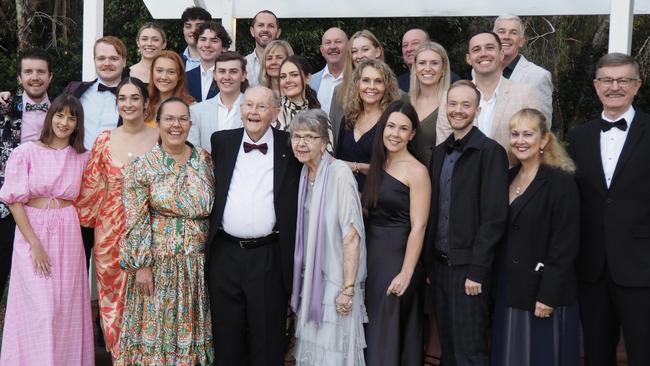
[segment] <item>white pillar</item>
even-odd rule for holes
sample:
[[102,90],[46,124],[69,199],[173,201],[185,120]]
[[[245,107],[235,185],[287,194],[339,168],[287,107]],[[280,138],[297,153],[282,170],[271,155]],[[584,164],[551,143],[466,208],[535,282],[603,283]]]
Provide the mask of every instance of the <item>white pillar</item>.
[[223,26],[232,38],[232,42],[230,50],[235,50],[236,42],[236,19],[234,16],[234,0],[214,0],[212,1],[205,1],[206,8],[211,14],[213,18],[220,19]]
[[103,36],[104,6],[104,0],[83,0],[83,16],[82,61],[82,80],[87,81],[92,80],[96,77],[93,59],[93,47],[96,40],[97,39]]
[[609,40],[609,52],[618,52],[627,54],[631,54],[631,47],[634,10],[634,0],[611,0]]

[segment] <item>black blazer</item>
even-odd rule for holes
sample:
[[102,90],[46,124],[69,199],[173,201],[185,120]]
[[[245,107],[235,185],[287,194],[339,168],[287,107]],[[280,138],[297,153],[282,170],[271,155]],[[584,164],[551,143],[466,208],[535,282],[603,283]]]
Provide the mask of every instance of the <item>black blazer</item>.
[[[579,246],[579,203],[577,186],[572,176],[562,170],[541,165],[534,179],[523,194],[515,199],[510,206],[507,229],[502,250],[505,274],[506,305],[513,307],[533,311],[535,307],[535,302],[539,301],[551,307],[574,304],[577,300],[577,289],[574,262]],[[510,183],[515,178],[520,168],[519,164],[510,171]],[[538,263],[544,263],[543,271],[534,271]]]
[[[295,241],[298,187],[300,172],[302,165],[294,158],[289,142],[289,134],[272,128],[274,141],[274,201],[276,220],[276,228],[279,232],[279,238],[281,249],[281,259],[284,283],[287,293],[291,293],[293,272],[293,260]],[[210,227],[208,240],[206,244],[206,263],[209,263],[211,251],[218,250],[218,246],[224,244],[214,240],[217,232],[221,225],[227,197],[234,169],[243,137],[244,128],[215,132],[211,137],[212,156],[214,164],[215,184],[215,199],[210,219]]]
[[650,116],[637,109],[622,150],[609,188],[607,188],[601,160],[599,119],[592,120],[575,128],[570,135],[569,151],[577,166],[576,180],[580,191],[581,211],[580,248],[576,263],[579,280],[591,282],[598,281],[606,267],[614,281],[619,285],[633,287],[650,287]]
[[[452,179],[449,236],[449,260],[452,265],[469,265],[468,278],[483,284],[492,270],[495,247],[501,240],[506,226],[508,209],[508,162],[506,152],[499,144],[485,136],[479,129],[475,127],[465,146],[463,153],[455,164]],[[431,270],[434,260],[435,242],[438,219],[439,181],[446,150],[446,142],[435,147],[429,169],[432,181],[431,210],[425,236],[425,251],[423,260],[427,271]],[[448,139],[454,139],[452,134]]]
[[[202,88],[201,71],[200,66],[186,72],[186,83],[188,91],[196,101],[197,103],[202,101]],[[210,99],[218,94],[219,90],[216,84],[213,79],[206,99]]]

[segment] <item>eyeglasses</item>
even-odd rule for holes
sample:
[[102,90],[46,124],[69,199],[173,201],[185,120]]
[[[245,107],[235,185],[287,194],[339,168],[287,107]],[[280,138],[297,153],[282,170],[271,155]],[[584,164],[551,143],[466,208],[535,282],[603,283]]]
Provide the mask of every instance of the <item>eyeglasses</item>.
[[313,142],[318,139],[322,137],[321,136],[317,136],[307,135],[306,136],[292,135],[290,138],[292,143],[297,144],[298,144],[302,141],[307,144],[309,145],[313,143]]
[[177,122],[181,125],[186,125],[190,123],[191,121],[190,117],[186,115],[178,116],[169,115],[166,115],[162,116],[161,121],[167,125],[171,125]]
[[251,111],[255,110],[262,113],[267,112],[270,108],[270,106],[263,104],[256,104],[248,102],[249,103],[243,103],[241,108],[246,110]]
[[600,78],[596,78],[596,82],[597,81],[604,86],[609,87],[611,87],[614,83],[615,82],[617,83],[619,87],[623,87],[624,88],[630,86],[634,81],[638,81],[640,79],[634,78],[618,78],[602,77]]

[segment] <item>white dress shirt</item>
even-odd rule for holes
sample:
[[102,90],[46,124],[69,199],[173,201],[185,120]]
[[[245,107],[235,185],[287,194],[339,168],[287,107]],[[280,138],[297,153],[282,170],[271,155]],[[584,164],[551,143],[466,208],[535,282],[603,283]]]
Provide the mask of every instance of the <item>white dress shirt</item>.
[[261,68],[261,63],[257,55],[255,50],[244,58],[247,60],[246,70],[247,74],[247,79],[250,87],[254,86],[259,85],[259,75]]
[[84,147],[89,150],[91,149],[97,136],[103,131],[112,129],[117,127],[119,116],[116,104],[116,99],[115,95],[108,91],[99,92],[98,87],[100,80],[98,79],[95,83],[88,88],[80,97],[80,101],[84,109]]
[[[600,137],[600,148],[604,174],[607,187],[609,188],[622,150],[635,115],[635,109],[631,106],[620,118],[624,118],[627,122],[628,126],[625,132],[617,128],[612,128],[605,132],[601,130]],[[619,119],[615,120],[607,118],[603,111],[602,115],[602,119],[609,122],[615,122]]]
[[200,65],[201,79],[201,86],[202,100],[206,100],[211,86],[214,79],[214,65],[206,70],[203,67],[203,65]]
[[[477,88],[481,94],[480,106],[481,110],[477,118],[478,128],[488,137],[492,138],[492,131],[494,123],[494,116],[496,103],[499,93],[499,88],[503,79],[502,76],[490,100],[486,100],[482,91]],[[472,82],[476,85],[475,81]]]
[[319,88],[317,92],[317,99],[321,105],[321,109],[329,115],[334,88],[338,85],[343,81],[343,72],[337,77],[335,77],[330,73],[328,64],[326,65],[322,77]]
[[[211,137],[214,132],[222,130],[239,128],[242,127],[242,123],[240,111],[240,105],[243,99],[243,94],[240,94],[233,104],[233,107],[229,110],[222,102],[220,92],[214,97],[190,106],[190,112],[192,123],[189,134],[188,139],[193,145],[201,147],[211,153]],[[217,112],[215,116],[215,109]]]
[[[259,238],[271,234],[275,226],[276,222],[274,203],[273,170],[274,169],[273,138],[272,128],[269,128],[259,141],[253,142],[245,131],[242,139],[227,196],[222,221],[223,230],[230,235],[241,238]],[[245,154],[243,147],[244,142],[259,144],[267,143],[268,149],[267,154],[262,154],[259,150],[255,149]]]

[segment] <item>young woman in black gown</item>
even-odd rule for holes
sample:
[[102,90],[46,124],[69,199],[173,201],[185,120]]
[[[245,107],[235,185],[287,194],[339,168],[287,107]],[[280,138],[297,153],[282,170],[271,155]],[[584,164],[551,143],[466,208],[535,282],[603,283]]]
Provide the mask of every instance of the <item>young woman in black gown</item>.
[[417,114],[411,104],[397,100],[389,105],[379,119],[373,147],[372,157],[362,198],[363,204],[368,213],[366,223],[367,268],[366,291],[366,305],[369,321],[366,328],[366,364],[376,366],[423,365],[422,310],[421,290],[423,283],[423,270],[418,264],[429,211],[431,188],[427,168],[415,158],[413,142],[418,122]]

